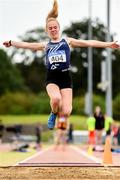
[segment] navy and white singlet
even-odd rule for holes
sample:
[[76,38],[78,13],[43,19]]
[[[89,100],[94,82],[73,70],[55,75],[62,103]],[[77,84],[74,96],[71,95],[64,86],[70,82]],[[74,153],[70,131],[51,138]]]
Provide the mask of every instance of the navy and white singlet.
[[70,72],[70,49],[68,44],[65,39],[60,40],[62,41],[56,42],[51,42],[51,41],[47,44],[46,49],[46,64],[47,72],[46,85],[48,85],[50,83],[54,83],[59,86],[60,89],[67,88],[72,88],[72,82]]
[[60,40],[62,41],[56,42],[54,43],[50,41],[47,45],[46,48],[46,65],[47,69],[51,71],[57,69],[55,70],[59,70],[63,71],[64,69],[68,69],[70,65],[70,49],[68,44],[65,39]]

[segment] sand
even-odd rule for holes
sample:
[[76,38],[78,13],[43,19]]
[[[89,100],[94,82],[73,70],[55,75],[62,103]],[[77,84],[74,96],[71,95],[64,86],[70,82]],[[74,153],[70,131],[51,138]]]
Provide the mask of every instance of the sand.
[[78,179],[83,180],[81,179],[88,180],[116,180],[120,179],[120,169],[116,167],[1,167],[0,170],[0,180],[31,180],[50,179],[63,179],[61,180],[68,179]]

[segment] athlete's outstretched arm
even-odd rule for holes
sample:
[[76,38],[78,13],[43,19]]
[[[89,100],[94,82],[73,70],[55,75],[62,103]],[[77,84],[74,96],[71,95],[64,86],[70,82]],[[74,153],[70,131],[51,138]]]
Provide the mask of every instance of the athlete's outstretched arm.
[[44,49],[46,45],[46,43],[45,42],[35,43],[22,42],[10,41],[12,40],[3,42],[3,44],[5,47],[9,47],[12,46],[18,48],[28,49],[35,50],[35,51],[38,50],[44,50]]
[[117,43],[117,41],[113,42],[106,42],[94,40],[83,40],[79,39],[79,40],[72,38],[68,38],[69,44],[73,47],[90,47],[105,48],[120,48],[120,44]]

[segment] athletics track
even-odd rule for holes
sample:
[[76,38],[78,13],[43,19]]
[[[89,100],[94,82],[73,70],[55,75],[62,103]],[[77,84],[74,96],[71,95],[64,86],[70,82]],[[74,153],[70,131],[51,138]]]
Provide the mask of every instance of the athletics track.
[[[54,146],[51,146],[45,149],[38,152],[34,155],[22,161],[17,163],[15,166],[25,166],[46,167],[68,167],[90,167],[101,167],[104,165],[102,164],[103,158],[103,152],[97,152],[93,151],[89,156],[88,151],[88,147],[84,146],[83,146],[67,145],[65,149],[63,150],[59,148],[60,149],[55,150]],[[115,167],[120,167],[120,153],[112,153],[113,164],[110,166]]]

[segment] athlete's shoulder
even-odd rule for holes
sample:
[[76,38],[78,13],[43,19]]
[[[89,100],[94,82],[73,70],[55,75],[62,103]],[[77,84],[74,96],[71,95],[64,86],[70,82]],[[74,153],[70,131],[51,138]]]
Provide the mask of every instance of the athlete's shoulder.
[[38,44],[37,47],[38,45],[38,50],[45,50],[46,46],[47,46],[47,42],[45,41],[40,42],[36,43]]
[[65,36],[63,36],[62,39],[63,40],[67,43],[70,48],[70,41],[71,41],[69,37]]
[[68,37],[66,35],[62,35],[61,39],[62,41],[66,41],[68,44]]
[[76,40],[77,39],[75,39],[71,37],[66,37],[66,40],[69,46],[69,47],[73,47],[72,43]]

